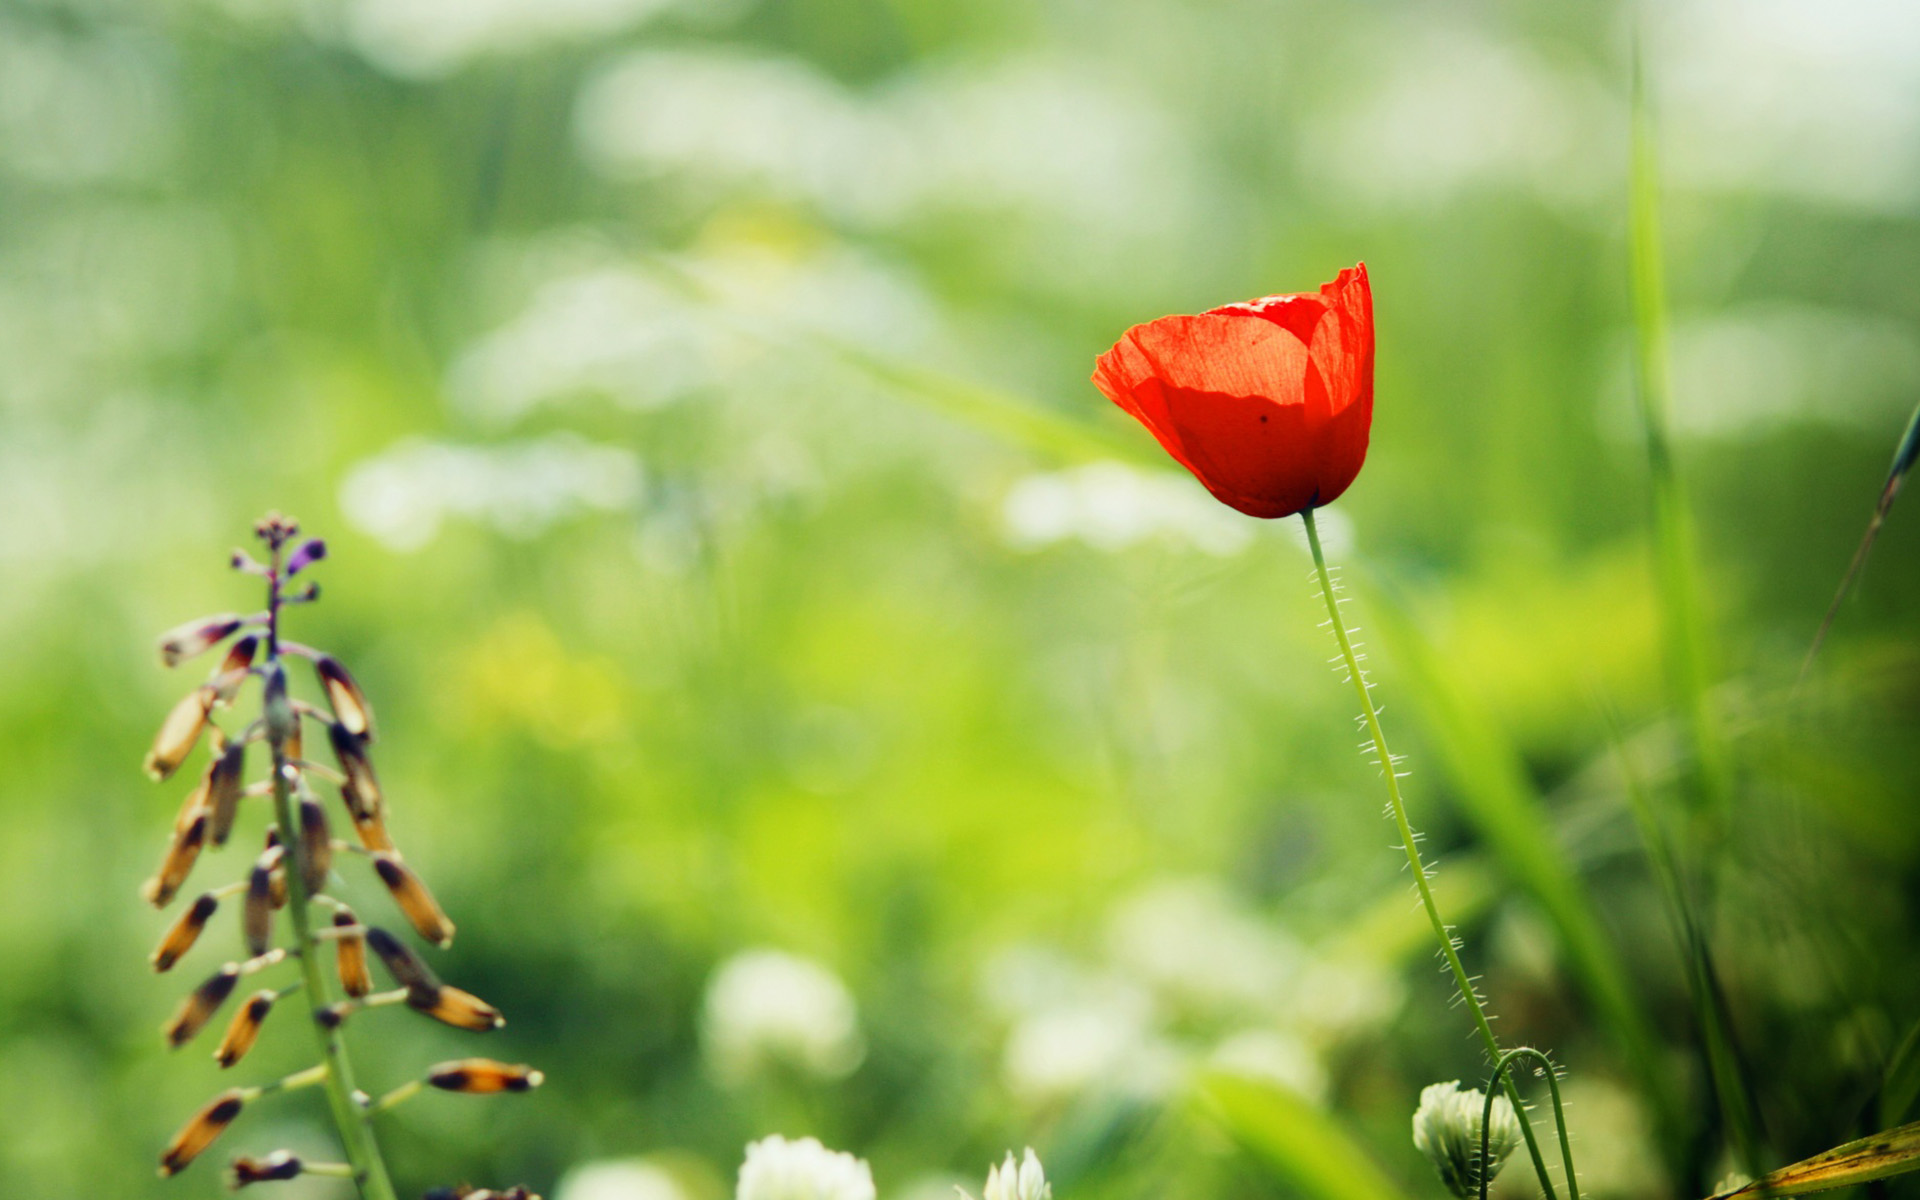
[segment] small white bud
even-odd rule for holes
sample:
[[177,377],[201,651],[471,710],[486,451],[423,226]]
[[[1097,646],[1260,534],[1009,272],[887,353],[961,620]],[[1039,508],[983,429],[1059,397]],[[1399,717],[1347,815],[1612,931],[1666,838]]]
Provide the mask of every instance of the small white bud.
[[[1426,1086],[1412,1120],[1413,1142],[1429,1158],[1447,1189],[1461,1200],[1472,1200],[1478,1193],[1481,1177],[1479,1170],[1482,1116],[1486,1098],[1480,1089],[1461,1089],[1458,1080]],[[1488,1139],[1488,1183],[1495,1177],[1521,1139],[1521,1129],[1510,1101],[1504,1096],[1494,1097]]]
[[[1009,1150],[1002,1164],[991,1168],[984,1187],[982,1200],[1051,1200],[1051,1187],[1045,1176],[1042,1165],[1033,1149],[1029,1147],[1025,1151],[1023,1160],[1017,1163]],[[963,1189],[957,1189],[964,1198],[971,1199]]]
[[868,1163],[849,1154],[831,1151],[812,1137],[791,1141],[776,1135],[748,1145],[738,1179],[735,1200],[876,1200],[876,1191]]

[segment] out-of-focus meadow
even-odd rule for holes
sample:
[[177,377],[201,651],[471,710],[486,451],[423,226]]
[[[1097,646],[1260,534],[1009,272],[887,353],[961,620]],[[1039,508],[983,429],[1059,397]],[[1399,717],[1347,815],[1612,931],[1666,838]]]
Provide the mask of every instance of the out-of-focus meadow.
[[[167,919],[138,900],[187,781],[148,784],[139,757],[173,698],[201,676],[156,665],[153,635],[195,615],[259,603],[224,557],[275,506],[330,540],[321,604],[292,613],[289,633],[345,658],[374,700],[393,831],[461,926],[443,970],[508,1013],[484,1051],[548,1072],[531,1097],[427,1096],[384,1118],[380,1132],[404,1194],[456,1179],[528,1183],[559,1200],[722,1200],[750,1137],[809,1133],[871,1159],[883,1200],[948,1197],[1009,1147],[1039,1148],[1060,1200],[1387,1200],[1443,1194],[1407,1134],[1420,1087],[1486,1070],[1410,896],[1292,522],[1251,522],[1213,502],[1086,382],[1095,355],[1132,321],[1317,284],[1364,257],[1378,295],[1378,409],[1368,467],[1322,523],[1347,577],[1443,899],[1508,1038],[1555,1050],[1589,1196],[1688,1197],[1747,1160],[1703,1049],[1697,979],[1631,799],[1638,783],[1713,963],[1766,1167],[1911,1117],[1915,1075],[1882,1081],[1919,1014],[1920,513],[1898,510],[1802,693],[1788,688],[1873,504],[1920,378],[1920,14],[1900,0],[1659,4],[1643,32],[1666,226],[1676,467],[1696,524],[1709,737],[1728,770],[1703,784],[1654,562],[1646,440],[1634,402],[1626,243],[1630,13],[1619,6],[1192,0],[10,0],[0,13],[0,1189],[15,1197],[215,1196],[218,1161],[157,1182],[157,1147],[225,1079],[200,1044],[170,1055],[156,1029],[201,968],[156,977],[145,960]],[[358,1069],[379,1090],[475,1044],[401,1011],[351,1027]],[[331,1146],[323,1104],[305,1095],[246,1114],[218,1152]],[[309,1035],[285,1017],[236,1073],[263,1079],[311,1060]],[[237,875],[243,853],[202,861],[199,885]]]

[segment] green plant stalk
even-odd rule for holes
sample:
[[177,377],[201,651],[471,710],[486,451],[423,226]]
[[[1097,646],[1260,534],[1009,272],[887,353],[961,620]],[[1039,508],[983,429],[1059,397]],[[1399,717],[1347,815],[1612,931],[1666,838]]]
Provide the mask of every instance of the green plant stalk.
[[[398,1200],[367,1118],[353,1098],[356,1086],[349,1057],[340,1030],[326,1028],[316,1019],[313,1024],[328,1071],[324,1086],[356,1184],[364,1200]],[[285,758],[277,747],[274,752],[273,796],[282,841],[289,900],[287,910],[294,931],[305,989],[316,1009],[332,1000],[321,962],[321,941],[313,937],[308,910],[310,898],[298,867],[300,832],[292,810],[291,790],[284,775]]]
[[[1320,587],[1350,680],[1360,701],[1369,734],[1386,783],[1390,811],[1401,840],[1421,902],[1443,954],[1485,1046],[1490,1063],[1498,1064],[1504,1056],[1482,1001],[1459,956],[1453,936],[1439,912],[1400,789],[1399,782],[1370,691],[1348,633],[1325,560],[1312,508],[1301,511]],[[1501,1077],[1516,1112],[1527,1148],[1547,1200],[1556,1200],[1556,1193],[1518,1089],[1510,1077]]]
[[[327,1071],[324,1087],[361,1200],[398,1200],[366,1113],[355,1099],[357,1088],[341,1031],[311,1019]],[[287,909],[311,1013],[332,1002],[332,994],[322,966],[322,941],[314,936],[309,911],[311,899],[301,867],[301,828],[295,817],[284,743],[269,738],[272,758],[272,791],[288,890]],[[280,665],[279,630],[282,554],[276,543],[268,579],[267,665],[270,670]]]

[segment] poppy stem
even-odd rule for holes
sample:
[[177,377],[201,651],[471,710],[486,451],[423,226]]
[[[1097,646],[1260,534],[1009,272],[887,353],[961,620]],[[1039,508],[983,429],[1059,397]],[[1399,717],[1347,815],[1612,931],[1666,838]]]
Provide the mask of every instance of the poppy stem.
[[[1394,758],[1390,754],[1370,689],[1339,608],[1339,600],[1325,560],[1312,507],[1301,511],[1314,564],[1331,623],[1350,680],[1358,696],[1375,755],[1385,779],[1391,816],[1399,833],[1419,897],[1445,958],[1484,1044],[1490,1064],[1501,1062],[1503,1054],[1483,1001],[1459,957],[1457,940],[1440,914],[1432,892],[1429,872],[1418,850],[1416,836],[1408,818]],[[1514,1109],[1546,1200],[1557,1200],[1557,1195],[1517,1087],[1509,1075],[1500,1076]],[[1568,1174],[1569,1191],[1573,1190],[1572,1172]]]

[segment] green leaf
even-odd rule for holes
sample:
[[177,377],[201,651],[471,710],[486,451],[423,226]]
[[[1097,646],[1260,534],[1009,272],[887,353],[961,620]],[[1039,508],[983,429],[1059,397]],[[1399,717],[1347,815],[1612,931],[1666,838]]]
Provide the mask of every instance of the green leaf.
[[1920,1122],[1914,1122],[1848,1143],[1773,1172],[1734,1191],[1719,1194],[1712,1200],[1727,1200],[1742,1196],[1792,1196],[1866,1183],[1920,1169]]
[[1202,1112],[1221,1126],[1242,1146],[1305,1196],[1328,1200],[1403,1200],[1405,1193],[1386,1177],[1330,1115],[1302,1098],[1278,1086],[1220,1072],[1208,1072],[1197,1081],[1197,1096]]

